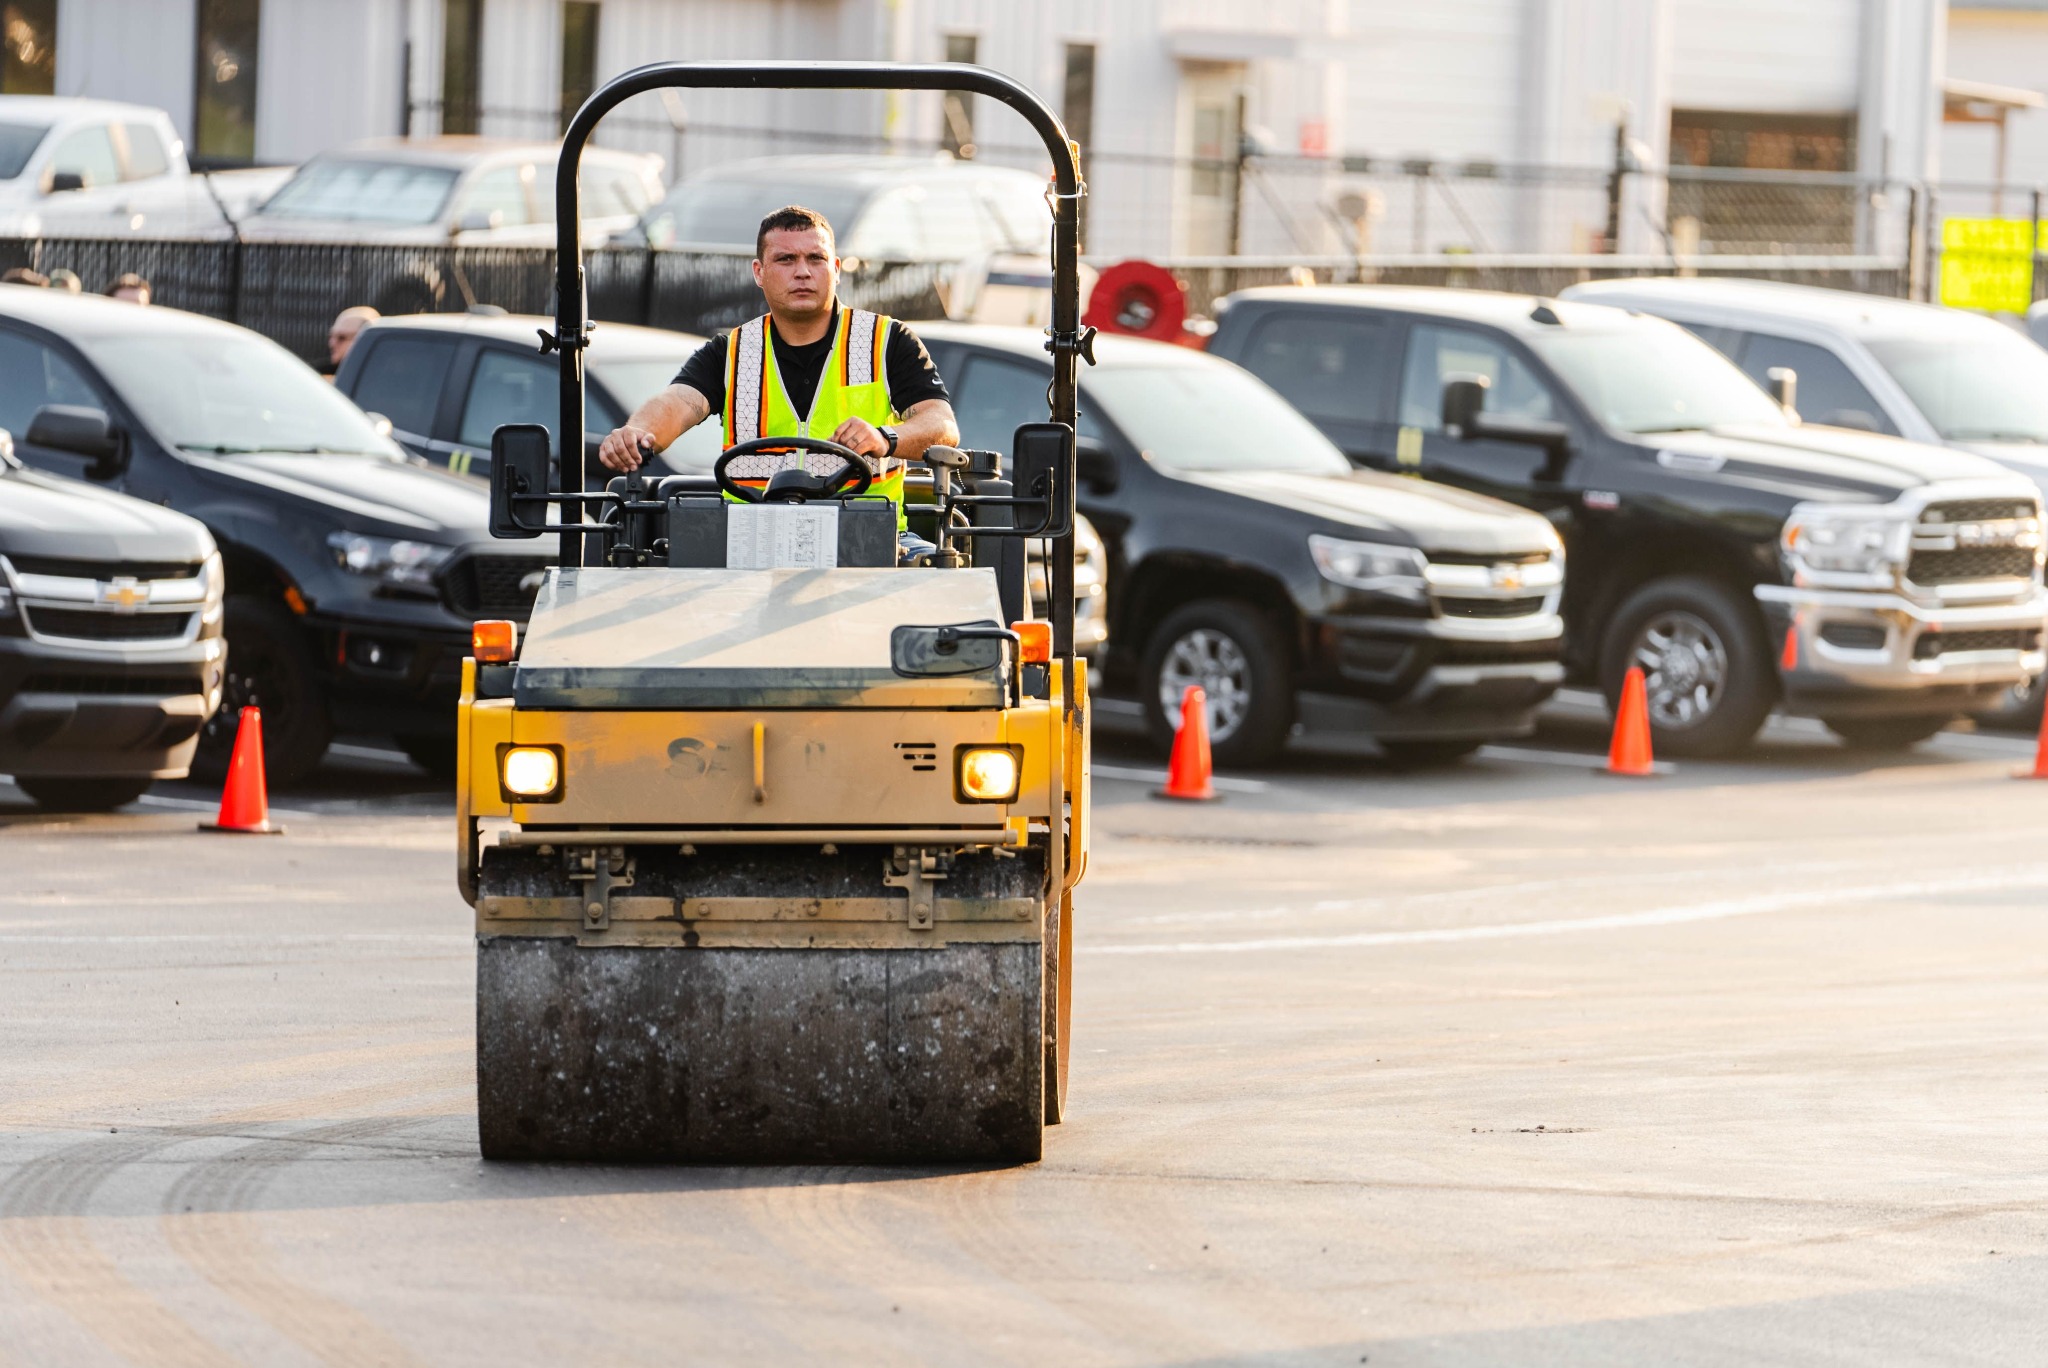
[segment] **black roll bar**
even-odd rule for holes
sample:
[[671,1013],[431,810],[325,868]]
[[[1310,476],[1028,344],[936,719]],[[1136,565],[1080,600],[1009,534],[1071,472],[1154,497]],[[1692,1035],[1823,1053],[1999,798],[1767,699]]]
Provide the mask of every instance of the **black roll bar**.
[[[631,96],[665,88],[943,90],[988,96],[1017,110],[1039,136],[1053,162],[1053,309],[1047,349],[1052,355],[1053,378],[1049,393],[1051,420],[1073,429],[1077,422],[1077,372],[1092,340],[1081,328],[1078,292],[1078,200],[1085,192],[1073,147],[1059,118],[1033,91],[1002,73],[976,65],[839,62],[715,62],[654,63],[622,74],[595,91],[576,112],[564,135],[556,176],[557,247],[556,332],[542,347],[560,352],[559,426],[565,487],[585,492],[590,489],[585,447],[583,354],[588,322],[580,227],[579,174],[582,151],[601,118]],[[1055,653],[1071,664],[1073,656],[1073,537],[1074,445],[1070,436],[1066,453],[1066,507],[1055,521],[1069,530],[1055,541],[1048,566],[1048,595]],[[582,565],[586,533],[562,532],[560,565]]]

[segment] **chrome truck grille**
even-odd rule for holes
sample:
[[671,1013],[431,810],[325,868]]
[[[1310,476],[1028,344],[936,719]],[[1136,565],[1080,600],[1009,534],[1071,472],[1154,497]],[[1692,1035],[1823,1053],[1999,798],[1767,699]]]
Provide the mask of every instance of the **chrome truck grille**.
[[1914,530],[1905,579],[1916,586],[1935,587],[1985,580],[2028,580],[2037,576],[2042,527],[2039,504],[2024,496],[1943,501],[1925,507]]
[[98,562],[52,557],[0,556],[0,585],[9,588],[18,602],[22,623],[30,638],[56,645],[114,650],[182,645],[196,639],[207,597],[202,565],[194,563]]

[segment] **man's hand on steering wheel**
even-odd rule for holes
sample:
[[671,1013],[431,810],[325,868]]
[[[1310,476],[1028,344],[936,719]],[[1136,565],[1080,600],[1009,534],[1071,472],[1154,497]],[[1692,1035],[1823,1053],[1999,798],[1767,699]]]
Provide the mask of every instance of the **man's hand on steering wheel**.
[[858,417],[846,419],[833,433],[830,440],[861,454],[880,459],[887,455],[889,446],[887,438],[873,425]]

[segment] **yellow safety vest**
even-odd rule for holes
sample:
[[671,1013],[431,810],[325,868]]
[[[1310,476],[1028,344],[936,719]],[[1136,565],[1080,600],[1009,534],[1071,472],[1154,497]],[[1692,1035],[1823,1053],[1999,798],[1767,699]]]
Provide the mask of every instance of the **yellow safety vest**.
[[[767,436],[812,436],[829,439],[843,422],[856,416],[879,428],[900,421],[890,399],[884,363],[885,347],[892,319],[871,312],[841,307],[833,341],[808,413],[799,415],[786,392],[774,354],[773,331],[765,315],[734,328],[728,336],[723,432],[725,448]],[[813,452],[743,456],[728,471],[740,483],[759,484],[781,470],[799,468],[828,476],[841,468],[835,458]],[[869,494],[887,497],[896,505],[899,529],[906,525],[903,513],[904,463],[883,459]]]

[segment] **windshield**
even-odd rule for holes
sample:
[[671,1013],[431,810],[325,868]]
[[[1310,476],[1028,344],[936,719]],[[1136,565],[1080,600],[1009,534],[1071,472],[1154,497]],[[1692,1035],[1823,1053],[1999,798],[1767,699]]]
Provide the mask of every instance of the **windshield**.
[[0,180],[12,179],[19,175],[48,131],[48,126],[0,123]]
[[153,335],[125,335],[80,341],[103,372],[151,429],[175,446],[195,452],[223,454],[294,451],[401,455],[398,448],[375,431],[366,415],[303,362],[272,342],[253,335],[209,335],[199,339],[183,331]]
[[1231,364],[1147,368],[1105,367],[1088,374],[1085,392],[1147,458],[1162,467],[1183,472],[1272,471],[1342,474],[1351,470],[1348,461],[1326,437],[1264,383]]
[[1601,422],[1614,431],[1637,434],[1694,430],[1741,424],[1784,425],[1789,421],[1776,403],[1719,352],[1676,326],[1645,321],[1640,327],[1602,331],[1549,330],[1529,340]]
[[1866,345],[1946,441],[1968,441],[2048,443],[2048,351],[1999,324],[1987,322],[1983,329],[1966,336],[1869,338]]
[[262,208],[263,215],[290,218],[340,220],[401,225],[422,225],[434,222],[441,216],[458,175],[453,169],[405,163],[336,159],[314,161],[301,168]]
[[823,215],[841,238],[849,235],[867,192],[857,185],[703,178],[678,184],[643,220],[650,246],[667,247],[681,244],[754,248],[761,219],[776,209],[793,204],[810,208]]
[[691,349],[683,347],[675,356],[664,358],[630,357],[587,361],[587,369],[628,411],[673,382]]

